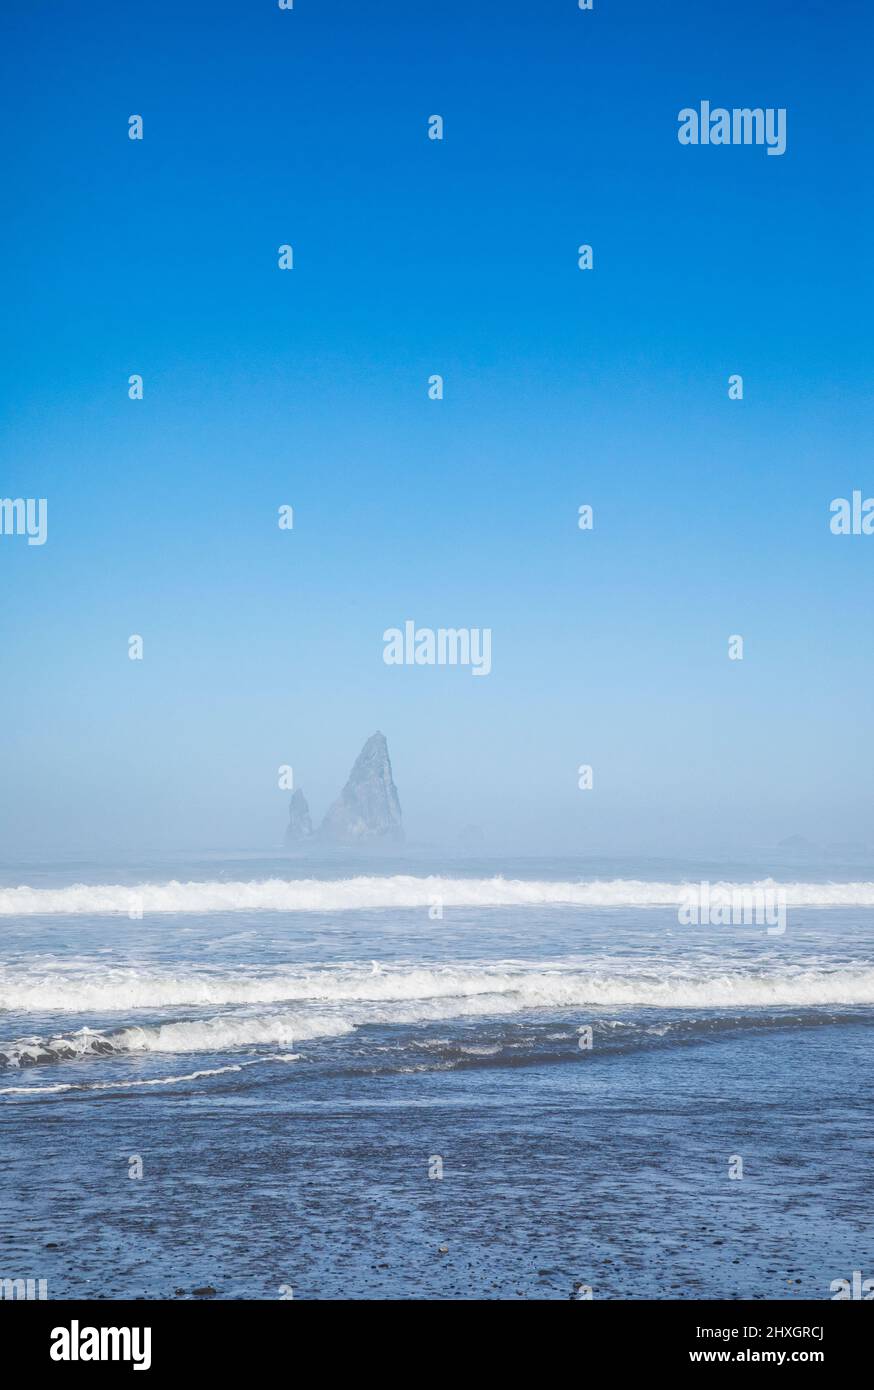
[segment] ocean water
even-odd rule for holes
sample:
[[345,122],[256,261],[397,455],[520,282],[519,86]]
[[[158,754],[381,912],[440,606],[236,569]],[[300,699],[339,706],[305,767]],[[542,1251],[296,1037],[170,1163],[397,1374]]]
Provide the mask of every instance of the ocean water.
[[[578,860],[454,861],[443,858],[272,860],[252,855],[137,865],[35,864],[0,871],[0,1278],[46,1279],[49,1297],[430,1298],[642,1298],[829,1299],[831,1280],[874,1274],[870,1187],[872,1049],[874,1045],[874,874],[852,867],[829,873],[769,866],[600,863]],[[772,872],[782,887],[789,910],[784,933],[753,924],[682,926],[677,913],[685,882],[753,884]]]

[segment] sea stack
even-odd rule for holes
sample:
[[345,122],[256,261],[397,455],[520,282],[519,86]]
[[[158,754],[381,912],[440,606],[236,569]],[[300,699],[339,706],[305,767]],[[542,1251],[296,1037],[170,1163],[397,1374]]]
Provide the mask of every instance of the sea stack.
[[287,845],[297,844],[312,836],[312,824],[308,804],[304,795],[300,789],[295,789],[291,797],[289,816],[289,824],[286,831],[285,840]]
[[381,732],[376,732],[366,742],[353,767],[343,791],[328,811],[319,830],[319,838],[333,843],[352,844],[400,843],[403,839],[402,815],[385,737]]

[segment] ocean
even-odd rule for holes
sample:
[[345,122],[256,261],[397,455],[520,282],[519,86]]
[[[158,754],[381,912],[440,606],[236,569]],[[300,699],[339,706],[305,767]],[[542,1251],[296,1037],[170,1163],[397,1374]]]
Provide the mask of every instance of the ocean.
[[[130,864],[36,863],[0,871],[0,1278],[45,1280],[49,1298],[404,1299],[830,1299],[832,1281],[874,1271],[869,1168],[872,1154],[871,1059],[874,1046],[874,875],[852,866],[826,872],[760,863],[692,864],[569,859],[460,859],[414,852],[390,858],[271,859],[257,854]],[[755,921],[684,923],[683,884],[752,885],[772,875],[779,885],[786,930]]]

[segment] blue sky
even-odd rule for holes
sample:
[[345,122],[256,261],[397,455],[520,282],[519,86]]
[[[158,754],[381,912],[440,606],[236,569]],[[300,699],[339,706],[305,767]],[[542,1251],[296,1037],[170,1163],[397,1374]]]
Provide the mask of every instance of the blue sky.
[[[872,23],[864,5],[594,3],[360,3],[298,0],[290,13],[264,2],[7,7],[1,98],[8,215],[0,228],[8,325],[1,374],[4,495],[49,498],[49,543],[1,537],[5,847],[15,850],[275,845],[287,814],[275,770],[291,762],[318,818],[367,734],[387,733],[410,837],[454,839],[460,824],[481,824],[489,845],[639,852],[733,849],[791,835],[872,843],[870,742],[873,537],[832,537],[827,506],[856,487],[872,497],[871,189],[868,93]],[[421,625],[492,628],[493,673],[384,666],[381,633],[410,617]],[[683,148],[676,139],[678,111],[707,98],[713,105],[786,107],[789,147],[779,158],[759,147]],[[595,506],[595,530],[577,530],[579,504]],[[594,766],[594,791],[577,790],[576,767]],[[127,660],[129,634],[144,635],[144,661]],[[579,243],[594,246],[594,270],[576,269]],[[744,662],[726,658],[731,633],[745,637]],[[294,245],[295,270],[277,270],[280,244]],[[294,532],[276,527],[281,503],[295,507]],[[129,114],[144,116],[144,141],[127,139]],[[743,373],[744,401],[728,400],[727,378]],[[445,140],[427,140],[430,114],[444,116]],[[427,399],[430,374],[445,376],[445,399]],[[144,400],[127,399],[132,372],[144,376]]]

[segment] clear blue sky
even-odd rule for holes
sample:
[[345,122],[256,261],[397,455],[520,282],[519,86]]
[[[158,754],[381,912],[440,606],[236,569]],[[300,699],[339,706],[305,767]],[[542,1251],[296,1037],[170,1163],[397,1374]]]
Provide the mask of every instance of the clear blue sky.
[[[291,13],[267,1],[56,5],[9,0],[0,87],[7,212],[0,227],[6,328],[0,384],[4,429],[0,495],[49,498],[48,544],[0,537],[4,849],[272,845],[281,840],[288,798],[275,787],[278,764],[291,762],[318,818],[373,729],[387,733],[410,837],[455,836],[458,821],[482,824],[491,843],[621,851],[734,847],[788,836],[873,842],[871,745],[873,537],[832,537],[828,502],[857,488],[874,496],[870,126],[871,15],[866,3],[640,3],[508,0],[297,0]],[[492,628],[493,674],[384,666],[381,633],[410,617],[421,625]],[[713,105],[786,107],[789,148],[778,158],[758,147],[684,148],[676,140],[678,111],[707,98]],[[577,530],[577,506],[595,506],[595,531]],[[576,767],[594,766],[594,791],[577,791]],[[576,269],[579,243],[594,246],[594,271]],[[294,245],[295,270],[277,270],[277,247]],[[445,400],[427,399],[429,374],[445,376]],[[276,527],[281,503],[295,507],[294,532]],[[744,401],[728,400],[727,377],[744,375]],[[744,662],[726,658],[732,633],[745,637]],[[144,116],[144,141],[128,140],[129,114]],[[444,141],[426,138],[432,113],[445,117]],[[131,633],[144,636],[145,660],[127,659]],[[144,376],[144,400],[127,399],[132,372]]]

